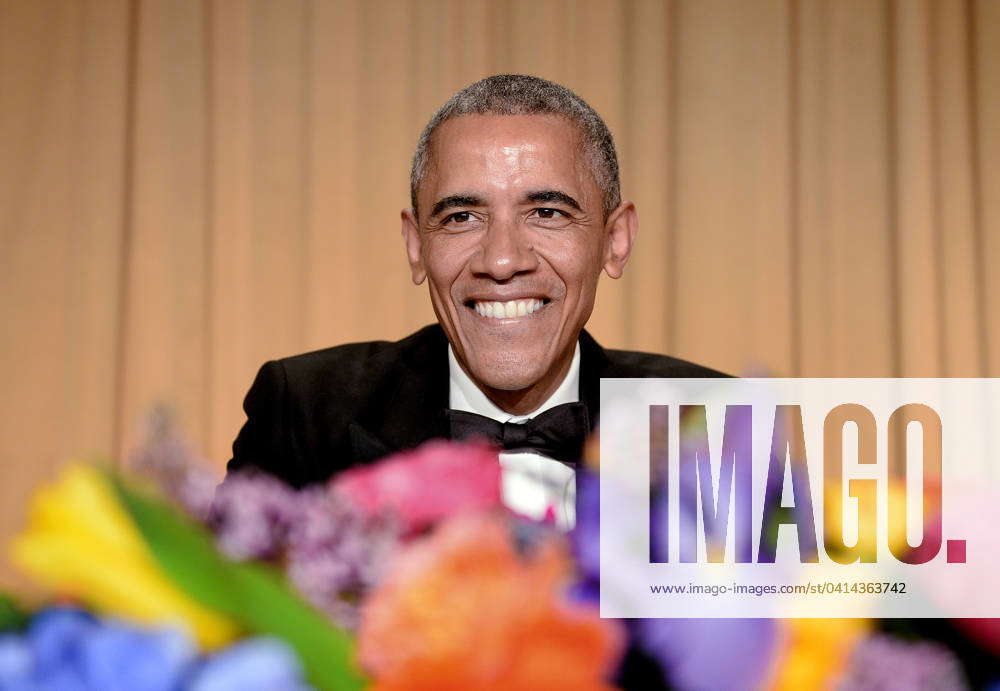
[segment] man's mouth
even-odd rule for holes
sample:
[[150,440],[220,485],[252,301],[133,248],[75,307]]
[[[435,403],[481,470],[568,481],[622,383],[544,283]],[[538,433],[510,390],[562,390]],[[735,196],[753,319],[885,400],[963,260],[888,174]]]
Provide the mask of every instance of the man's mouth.
[[546,298],[529,298],[506,301],[471,300],[466,302],[466,306],[475,310],[481,317],[496,319],[507,319],[531,315],[544,307],[550,300]]

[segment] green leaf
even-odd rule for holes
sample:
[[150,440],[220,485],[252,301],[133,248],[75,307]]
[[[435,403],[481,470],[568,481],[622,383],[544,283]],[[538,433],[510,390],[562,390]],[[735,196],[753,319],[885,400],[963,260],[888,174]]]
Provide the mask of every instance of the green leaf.
[[0,632],[22,629],[28,620],[28,616],[17,604],[14,599],[4,593],[0,592]]
[[112,477],[112,481],[122,501],[167,577],[196,601],[229,617],[252,633],[272,635],[282,639],[294,649],[302,661],[310,683],[322,689],[361,689],[364,681],[354,661],[353,641],[350,635],[334,626],[299,596],[275,570],[259,564],[229,561],[216,549],[213,537],[202,527],[163,501],[130,488],[120,478]]

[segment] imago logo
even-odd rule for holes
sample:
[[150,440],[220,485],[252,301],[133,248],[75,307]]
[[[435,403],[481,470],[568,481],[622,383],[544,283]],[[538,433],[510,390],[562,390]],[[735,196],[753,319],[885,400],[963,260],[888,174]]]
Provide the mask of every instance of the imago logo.
[[[867,406],[845,402],[830,409],[822,423],[822,458],[808,458],[801,405],[777,405],[765,412],[752,405],[725,405],[722,417],[721,448],[711,449],[705,405],[678,405],[680,440],[675,457],[679,511],[676,529],[672,531],[671,511],[662,511],[650,523],[650,563],[668,563],[671,538],[676,534],[680,563],[724,562],[731,522],[734,528],[732,556],[735,563],[775,563],[778,533],[782,525],[792,525],[797,536],[799,562],[818,563],[820,542],[828,559],[841,564],[876,563],[880,539],[894,558],[905,564],[923,564],[937,557],[942,548],[942,420],[933,407],[918,403],[900,405],[883,421],[887,443],[885,487],[880,479],[849,477],[845,467],[844,430],[853,424],[858,442],[852,454],[859,468],[878,465],[879,420]],[[658,496],[665,489],[659,480],[668,477],[671,458],[669,440],[670,405],[649,405],[649,431],[650,503],[670,498]],[[922,492],[907,492],[907,467],[913,453],[907,437],[913,425],[919,427],[922,474]],[[753,415],[771,418],[769,455],[754,459]],[[922,541],[911,546],[905,537],[908,530],[907,502],[916,502]],[[965,563],[965,540],[949,539],[945,544],[948,563]],[[888,524],[904,537],[900,540],[888,540],[889,530],[879,532],[879,512],[887,512]],[[810,463],[822,463],[822,488],[811,486]],[[762,503],[754,507],[754,478],[763,482]],[[856,538],[848,544],[842,527],[856,525]],[[857,504],[851,509],[843,500],[842,485]],[[754,510],[760,511],[759,531],[754,532]],[[783,505],[781,497],[791,495],[792,501]],[[767,467],[765,472],[755,472],[755,465]],[[818,508],[824,520],[817,525]],[[698,550],[703,535],[705,551]],[[713,473],[713,452],[718,473]],[[903,490],[889,492],[891,485]]]
[[728,379],[603,379],[601,384],[600,453],[600,599],[602,616],[691,618],[774,617],[1000,617],[1000,592],[979,585],[993,581],[1000,561],[1000,435],[1000,379]]

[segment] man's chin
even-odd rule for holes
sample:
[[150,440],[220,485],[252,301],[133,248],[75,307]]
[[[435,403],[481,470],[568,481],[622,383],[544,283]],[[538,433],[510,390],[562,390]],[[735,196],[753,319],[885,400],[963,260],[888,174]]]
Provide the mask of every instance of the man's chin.
[[538,366],[537,362],[512,359],[508,357],[499,358],[471,363],[470,369],[473,378],[481,388],[487,388],[499,391],[517,391],[529,389],[540,382],[544,377],[547,370]]

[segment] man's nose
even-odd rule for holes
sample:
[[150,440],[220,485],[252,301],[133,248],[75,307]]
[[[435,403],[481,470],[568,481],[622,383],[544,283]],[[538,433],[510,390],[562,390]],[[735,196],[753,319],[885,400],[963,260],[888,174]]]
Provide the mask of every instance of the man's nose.
[[488,275],[498,281],[504,281],[519,273],[532,271],[538,267],[538,257],[533,249],[529,230],[514,222],[496,221],[490,223],[483,237],[481,245],[470,263],[470,269],[474,274]]

